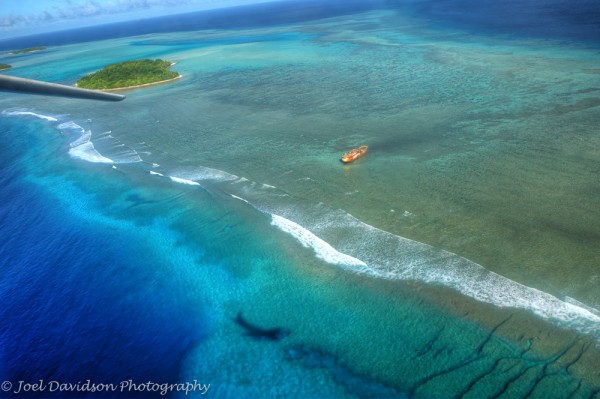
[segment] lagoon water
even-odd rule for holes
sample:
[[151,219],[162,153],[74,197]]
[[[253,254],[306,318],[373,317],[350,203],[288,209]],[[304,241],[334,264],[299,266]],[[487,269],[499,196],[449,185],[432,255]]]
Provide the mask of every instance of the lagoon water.
[[[125,92],[127,99],[118,104],[2,93],[0,122],[2,174],[0,292],[5,329],[0,333],[0,375],[6,380],[118,383],[122,380],[207,383],[211,397],[433,398],[466,397],[600,398],[600,254],[599,157],[600,55],[594,38],[552,35],[509,34],[501,30],[483,31],[463,21],[438,24],[440,5],[431,0],[430,14],[384,8],[276,25],[159,33],[63,45],[8,58],[14,75],[70,84],[107,63],[142,58],[166,58],[183,77],[176,82]],[[282,327],[291,333],[280,340],[256,340],[233,320],[239,314],[260,328]],[[341,152],[368,143],[369,154],[351,165],[339,163]],[[148,397],[148,392],[127,391],[87,396]],[[28,392],[30,397],[47,397],[48,393]]]

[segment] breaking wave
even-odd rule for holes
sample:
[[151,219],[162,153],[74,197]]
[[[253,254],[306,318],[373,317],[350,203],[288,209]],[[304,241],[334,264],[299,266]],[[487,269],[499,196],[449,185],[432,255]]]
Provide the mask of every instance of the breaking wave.
[[59,120],[58,119],[52,116],[44,115],[36,113],[31,111],[21,110],[3,110],[1,115],[14,116],[32,116],[37,118],[46,120],[52,122],[56,122]]
[[599,313],[572,301],[565,301],[535,288],[526,286],[488,270],[478,264],[456,254],[435,247],[386,232],[369,225],[340,210],[329,210],[328,215],[322,213],[318,218],[304,221],[320,237],[327,237],[337,251],[358,258],[367,265],[369,272],[381,278],[407,280],[441,285],[452,288],[473,299],[500,307],[508,307],[528,310],[541,317],[575,329],[584,333],[591,333],[600,339],[600,318]]
[[173,176],[169,176],[169,178],[173,181],[177,183],[189,185],[193,185],[200,186],[200,184],[199,183],[192,180],[190,180],[178,177]]
[[210,190],[218,190],[237,200],[241,200],[270,217],[272,225],[281,231],[294,237],[301,245],[312,249],[318,258],[330,264],[378,278],[412,281],[448,287],[476,300],[505,308],[525,309],[542,318],[587,334],[600,338],[600,312],[574,300],[562,300],[538,289],[524,285],[491,271],[476,263],[458,255],[426,244],[386,232],[363,222],[343,210],[333,208],[321,203],[311,204],[293,197],[275,187],[256,183],[245,178],[208,168],[200,167],[193,170],[186,170],[182,175]]
[[339,265],[352,266],[357,266],[364,270],[371,271],[363,261],[343,253],[339,252],[326,242],[298,224],[276,214],[272,214],[272,220],[271,224],[296,238],[303,246],[312,248],[318,257],[328,263]]
[[92,131],[84,128],[76,122],[71,120],[65,121],[67,115],[47,115],[29,110],[19,109],[8,109],[2,111],[1,115],[16,117],[34,117],[55,124],[54,126],[69,140],[69,147],[68,154],[73,158],[93,163],[102,163],[119,164],[134,163],[142,161],[138,153],[133,149],[125,145],[111,135],[111,132],[105,132],[92,140]]
[[98,152],[92,141],[92,132],[88,130],[85,130],[80,126],[72,122],[58,125],[58,129],[81,131],[81,135],[70,143],[69,155],[75,158],[90,162],[103,163],[114,163],[112,159],[107,158]]

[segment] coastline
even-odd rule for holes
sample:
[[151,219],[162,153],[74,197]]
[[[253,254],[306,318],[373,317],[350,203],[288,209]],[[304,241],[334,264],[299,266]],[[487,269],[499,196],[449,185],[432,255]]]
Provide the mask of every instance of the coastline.
[[165,80],[154,82],[137,85],[124,87],[115,88],[107,89],[98,89],[101,91],[105,91],[107,92],[112,91],[127,90],[137,88],[166,83],[177,80],[183,77],[180,73],[177,77]]
[[[165,83],[166,83],[177,80],[183,77],[183,76],[184,75],[180,74],[178,76],[170,79],[147,83],[136,85],[123,87],[104,89],[89,89],[92,90],[96,90],[108,92],[113,91],[127,90],[132,89],[154,85]],[[172,62],[168,68],[170,68],[176,64],[176,63]],[[78,87],[77,83],[76,82],[73,86]]]

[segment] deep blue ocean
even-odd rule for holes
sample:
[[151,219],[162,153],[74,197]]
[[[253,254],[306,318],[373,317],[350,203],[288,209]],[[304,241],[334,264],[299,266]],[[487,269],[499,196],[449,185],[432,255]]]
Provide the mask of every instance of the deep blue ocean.
[[[201,338],[204,332],[202,312],[182,295],[172,295],[180,291],[169,274],[160,275],[160,284],[153,284],[156,280],[154,251],[145,238],[77,218],[65,211],[54,195],[27,181],[26,163],[30,162],[43,164],[42,154],[59,143],[52,129],[44,131],[44,125],[36,123],[6,123],[4,119],[0,127],[4,137],[0,143],[1,176],[0,205],[0,315],[3,327],[0,333],[1,375],[9,381],[47,381],[84,382],[88,380],[119,384],[122,380],[147,381],[177,381],[182,356],[194,342]],[[125,397],[149,397],[148,393],[130,392]],[[48,393],[29,392],[25,397],[47,397]],[[82,397],[82,392],[75,392],[65,397]]]

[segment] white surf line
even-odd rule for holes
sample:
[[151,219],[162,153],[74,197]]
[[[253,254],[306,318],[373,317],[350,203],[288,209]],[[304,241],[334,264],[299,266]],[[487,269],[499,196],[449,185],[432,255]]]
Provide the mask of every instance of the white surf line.
[[78,144],[69,149],[68,153],[71,157],[85,161],[93,163],[114,163],[112,160],[100,154],[94,147],[91,141]]
[[331,236],[336,236],[339,230],[355,232],[353,237],[344,233],[344,240],[334,246],[322,239],[310,230],[295,222],[260,207],[255,208],[271,216],[273,225],[297,239],[302,245],[313,249],[317,257],[331,264],[343,266],[347,269],[367,274],[378,278],[408,280],[446,286],[478,301],[488,303],[501,308],[509,307],[528,310],[539,317],[600,339],[600,312],[574,301],[564,301],[550,294],[535,288],[524,285],[493,272],[478,264],[456,254],[413,240],[392,234],[376,228],[361,221],[341,210],[334,211],[330,214],[332,221],[321,218],[313,228]]
[[[274,207],[255,201],[252,194],[257,187],[255,183],[241,177],[232,183],[247,183],[249,186],[244,199],[230,193],[231,197],[243,200],[272,218],[271,224],[297,239],[303,246],[312,248],[319,259],[335,265],[352,266],[345,268],[380,278],[418,281],[431,284],[438,284],[451,288],[473,299],[500,307],[508,307],[525,309],[545,319],[555,321],[585,333],[592,333],[600,338],[600,313],[579,305],[573,301],[563,301],[550,294],[514,281],[489,270],[478,264],[451,252],[436,248],[424,243],[392,234],[367,224],[342,210],[331,210],[326,217],[315,215],[317,223],[309,223],[304,227],[298,223],[280,216],[280,212],[287,212],[280,206]],[[325,234],[330,237],[343,236],[343,240],[333,245],[316,235]],[[263,195],[268,192],[270,200],[280,200],[272,197],[272,189],[263,185],[263,189],[255,194]]]
[[94,163],[108,163],[119,164],[143,162],[137,151],[127,146],[112,136],[111,131],[103,132],[95,139],[96,143],[100,143],[104,140],[108,140],[114,148],[119,150],[111,151],[111,158],[105,156],[98,151],[95,147],[92,138],[92,132],[84,128],[73,121],[68,121],[60,124],[56,127],[65,135],[74,134],[79,134],[79,137],[70,143],[69,156],[75,158]]
[[58,125],[57,128],[62,131],[65,130],[75,130],[81,133],[82,135],[85,131],[85,129],[73,121],[67,121],[69,122],[64,122]]
[[587,310],[592,313],[600,317],[600,311],[589,306],[568,296],[564,297],[564,301],[571,304],[582,308]]
[[[69,144],[70,148],[68,154],[73,158],[93,163],[107,163],[114,164],[113,160],[100,154],[95,148],[91,140],[91,131],[86,131],[79,125],[72,121],[68,121],[57,125],[57,129],[64,133],[67,131],[73,131],[80,134],[80,136]],[[29,111],[22,111],[16,110],[12,111],[8,110],[4,110],[1,114],[11,116],[32,116],[52,122],[58,122],[58,119],[53,117]]]
[[[592,311],[576,304],[563,301],[548,293],[519,283],[489,270],[478,264],[456,254],[426,244],[389,233],[367,224],[344,212],[346,224],[344,228],[362,232],[352,239],[344,242],[338,249],[350,254],[360,253],[363,260],[381,276],[391,279],[410,280],[442,285],[452,288],[473,299],[500,307],[510,307],[528,310],[545,319],[555,321],[564,326],[568,326],[584,333],[592,333],[596,338],[600,338],[600,317],[596,310]],[[377,244],[385,250],[385,260],[377,256],[380,252],[372,247]],[[338,222],[341,215],[333,215]],[[324,229],[332,229],[328,222]]]
[[106,148],[107,152],[111,154],[111,158],[115,164],[128,164],[140,162],[143,162],[142,158],[136,150],[129,146],[123,143],[112,135],[112,131],[108,131],[96,136],[93,141],[96,145],[106,147],[105,142],[109,143],[110,148]]
[[179,170],[174,173],[184,179],[195,181],[215,181],[222,182],[235,181],[240,178],[237,176],[221,170],[202,166],[198,166],[191,169],[187,169]]
[[234,198],[242,201],[248,204],[250,204],[248,200],[245,199],[240,197],[233,194],[230,194],[230,196]]
[[[318,258],[332,264],[342,266],[346,269],[367,274],[379,278],[409,280],[446,286],[478,301],[488,303],[498,307],[510,307],[528,310],[540,317],[600,338],[600,312],[584,306],[580,306],[574,301],[564,301],[550,294],[514,281],[489,270],[478,264],[458,255],[421,242],[392,234],[367,224],[342,210],[333,210],[315,216],[316,223],[309,223],[305,227],[280,215],[281,211],[287,213],[285,207],[261,204],[264,199],[256,201],[252,192],[261,196],[269,192],[270,203],[273,199],[279,203],[280,197],[274,198],[273,189],[268,187],[258,188],[255,182],[220,171],[202,167],[200,175],[236,184],[244,183],[248,185],[244,198],[228,193],[232,197],[243,201],[271,217],[271,225],[292,236],[304,246],[312,249]],[[332,245],[316,234],[332,237],[344,236],[343,240]]]
[[275,214],[271,214],[272,220],[271,224],[282,231],[291,235],[305,247],[313,249],[317,257],[328,263],[336,265],[358,267],[357,271],[361,271],[370,274],[376,273],[366,265],[367,264],[361,260],[335,250],[330,244],[318,237],[308,230],[296,223],[285,218]]
[[173,176],[168,176],[172,181],[183,184],[190,185],[201,186],[200,183],[190,180],[177,177]]
[[[105,157],[96,150],[91,140],[91,131],[88,130],[83,132],[79,138],[70,143],[69,155],[75,158],[94,163],[115,163],[110,158]],[[61,124],[62,128],[67,128],[75,130],[83,129],[78,125],[71,122],[72,125]]]
[[58,119],[53,117],[35,113],[30,111],[14,111],[4,110],[1,114],[12,116],[16,116],[25,115],[32,116],[53,122],[58,122]]

